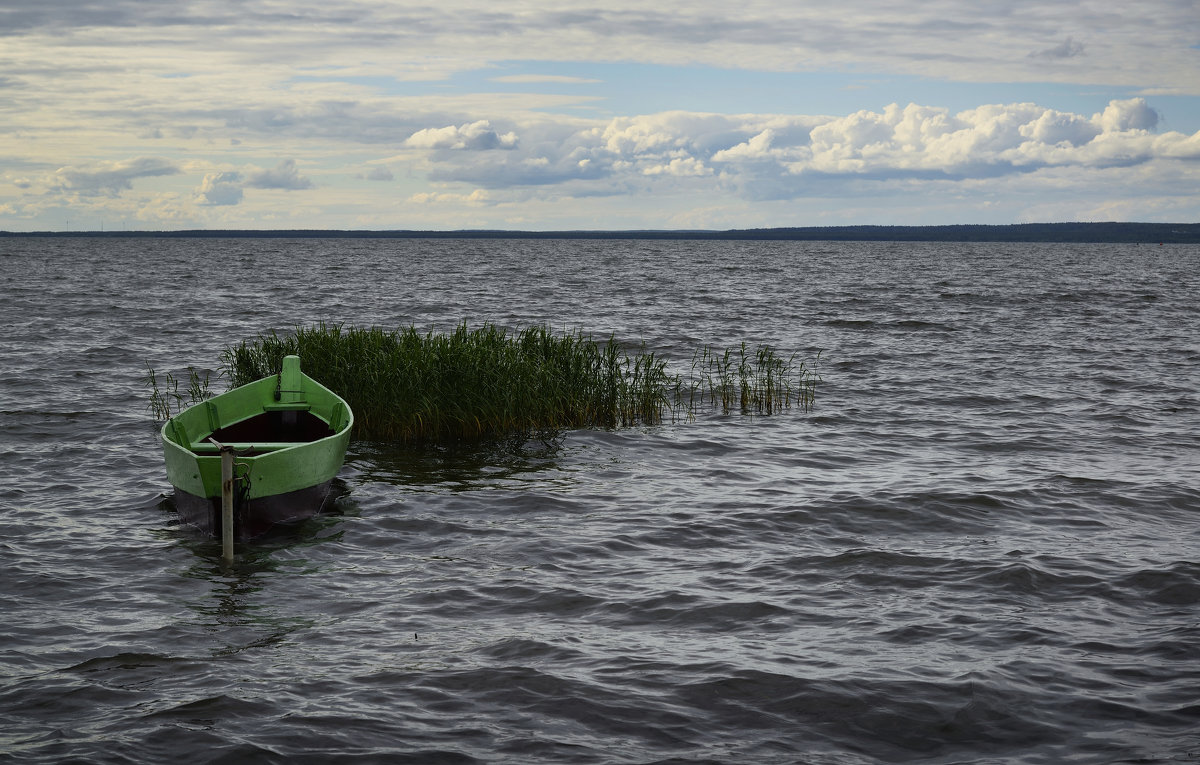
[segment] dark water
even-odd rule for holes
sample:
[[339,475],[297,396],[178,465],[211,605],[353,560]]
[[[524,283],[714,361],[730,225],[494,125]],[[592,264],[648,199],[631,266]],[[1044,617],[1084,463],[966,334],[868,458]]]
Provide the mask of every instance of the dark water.
[[[1157,246],[662,242],[0,239],[0,760],[25,762],[764,763],[1149,763],[1200,760],[1200,248]],[[353,442],[333,514],[241,552],[234,570],[222,570],[217,546],[176,523],[141,380],[146,362],[161,371],[218,363],[220,348],[259,332],[321,321],[447,329],[462,319],[610,333],[683,357],[704,343],[769,342],[821,362],[816,411],[759,418],[715,415],[657,427],[568,433],[558,443],[433,450]]]

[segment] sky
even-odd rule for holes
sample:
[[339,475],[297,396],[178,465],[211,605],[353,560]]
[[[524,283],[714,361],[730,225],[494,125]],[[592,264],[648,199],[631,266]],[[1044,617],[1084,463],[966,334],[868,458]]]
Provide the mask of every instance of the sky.
[[1080,0],[841,0],[835,3],[786,0],[608,0],[603,3],[554,0],[399,2],[356,0],[4,0],[0,7],[0,230],[385,229],[627,230],[1082,221],[1199,222],[1200,218],[1200,5],[1194,0]]

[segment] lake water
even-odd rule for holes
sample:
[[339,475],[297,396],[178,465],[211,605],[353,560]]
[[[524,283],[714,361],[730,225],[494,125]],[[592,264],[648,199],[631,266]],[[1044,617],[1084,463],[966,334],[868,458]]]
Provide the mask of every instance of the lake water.
[[[661,241],[7,238],[0,249],[0,761],[26,762],[753,763],[1200,763],[1200,247],[1190,246]],[[177,523],[143,381],[147,363],[160,372],[217,366],[226,344],[319,321],[428,330],[489,321],[514,328],[543,324],[639,342],[684,364],[701,345],[769,344],[817,364],[816,408],[756,418],[715,413],[650,428],[570,431],[553,443],[419,448],[353,441],[331,512],[288,534],[240,549],[236,565],[222,569],[218,544]]]

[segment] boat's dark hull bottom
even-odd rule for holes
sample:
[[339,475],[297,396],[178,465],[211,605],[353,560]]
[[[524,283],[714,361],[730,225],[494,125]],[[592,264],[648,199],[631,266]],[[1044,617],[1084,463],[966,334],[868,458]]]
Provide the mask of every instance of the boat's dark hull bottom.
[[[235,503],[234,516],[234,535],[236,540],[243,541],[265,534],[278,525],[298,522],[318,514],[329,495],[332,481],[328,481],[318,485],[278,495],[257,498],[244,502]],[[216,536],[221,536],[221,499],[200,497],[176,488],[175,493],[175,505],[182,522],[194,526],[207,533]]]

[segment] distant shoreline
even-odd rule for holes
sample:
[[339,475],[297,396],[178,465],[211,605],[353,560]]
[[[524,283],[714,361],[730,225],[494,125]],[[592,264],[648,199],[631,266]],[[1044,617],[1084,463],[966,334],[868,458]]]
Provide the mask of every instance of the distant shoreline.
[[799,227],[725,230],[520,231],[514,230],[467,230],[445,231],[392,230],[244,230],[116,231],[75,231],[0,232],[0,238],[41,237],[170,238],[384,238],[407,239],[595,239],[798,241],[1048,242],[1071,243],[1200,243],[1200,223],[1112,223],[1042,223],[999,225],[875,226]]

